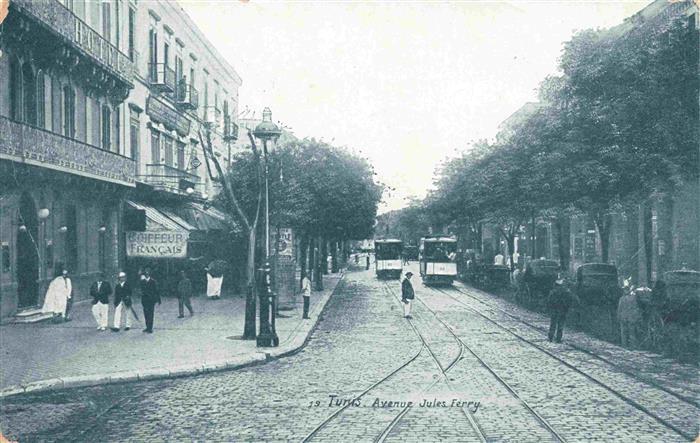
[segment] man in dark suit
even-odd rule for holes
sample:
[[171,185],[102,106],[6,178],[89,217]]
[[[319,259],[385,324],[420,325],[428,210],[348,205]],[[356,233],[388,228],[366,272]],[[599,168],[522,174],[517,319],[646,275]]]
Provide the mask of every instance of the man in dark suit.
[[408,319],[412,319],[411,313],[411,309],[413,300],[415,296],[413,287],[410,281],[413,273],[409,271],[405,274],[405,278],[402,282],[402,301],[404,305],[404,317]]
[[115,332],[119,332],[121,325],[121,316],[125,315],[125,331],[130,330],[131,322],[132,300],[131,301],[132,291],[127,279],[125,272],[119,272],[117,284],[115,285],[114,292],[115,297],[114,300],[115,310],[112,331]]
[[141,298],[146,326],[147,327],[142,331],[148,333],[153,333],[153,324],[155,304],[161,305],[161,300],[156,281],[151,276],[151,271],[147,267],[142,275],[140,284],[141,288]]
[[97,280],[90,288],[90,294],[92,298],[92,312],[97,323],[97,330],[102,331],[106,330],[108,323],[109,301],[109,297],[112,293],[112,289],[109,283],[104,280],[104,274],[100,272]]

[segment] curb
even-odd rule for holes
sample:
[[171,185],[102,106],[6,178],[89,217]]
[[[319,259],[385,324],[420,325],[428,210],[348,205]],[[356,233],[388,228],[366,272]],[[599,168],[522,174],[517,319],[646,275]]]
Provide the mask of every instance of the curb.
[[328,302],[345,276],[345,272],[342,272],[333,289],[323,296],[310,313],[311,321],[307,323],[301,322],[295,330],[295,334],[279,346],[268,351],[262,351],[230,358],[183,365],[169,368],[152,368],[140,370],[113,372],[115,373],[72,376],[42,380],[16,386],[9,386],[0,390],[0,399],[25,394],[41,392],[57,391],[66,389],[141,381],[176,378],[223,371],[236,370],[258,365],[281,358],[293,355],[299,352],[307,345],[312,332],[316,329]]

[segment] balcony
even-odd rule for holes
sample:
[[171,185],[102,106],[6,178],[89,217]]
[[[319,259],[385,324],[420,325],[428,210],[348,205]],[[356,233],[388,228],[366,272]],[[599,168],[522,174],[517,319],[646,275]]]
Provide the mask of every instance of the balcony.
[[[57,0],[11,0],[10,5],[10,10],[19,12],[23,17],[28,17],[42,28],[47,29],[67,43],[83,57],[87,57],[92,63],[96,64],[125,84],[129,88],[133,87],[134,69],[133,64],[129,58],[106,39],[80,19],[69,9]],[[34,34],[33,30],[28,31]]]
[[152,87],[165,94],[173,94],[176,90],[176,78],[174,69],[170,68],[168,64],[162,63],[149,63],[149,80]]
[[135,164],[134,160],[115,153],[26,124],[13,121],[5,117],[0,117],[0,159],[8,160],[99,180],[111,182],[130,187],[135,187]]
[[[165,164],[147,164],[147,174],[139,176],[139,180],[151,186],[155,189],[177,194],[188,195],[201,196],[202,190],[202,184],[198,176]],[[191,194],[186,191],[190,187],[194,192]]]
[[238,132],[239,128],[237,124],[231,120],[230,116],[226,116],[224,119],[224,126],[223,139],[227,142],[232,141],[236,141],[238,138]]
[[198,92],[192,85],[187,83],[185,79],[181,79],[178,86],[177,103],[180,107],[185,109],[196,110],[198,107]]

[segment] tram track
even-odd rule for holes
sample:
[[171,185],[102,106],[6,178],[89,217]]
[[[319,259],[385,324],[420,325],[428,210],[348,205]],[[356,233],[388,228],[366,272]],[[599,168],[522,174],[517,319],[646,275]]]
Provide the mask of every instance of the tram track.
[[[641,377],[631,371],[627,370],[606,358],[601,356],[590,350],[572,343],[563,343],[570,348],[583,353],[607,364],[619,372],[631,377],[645,384],[650,385],[699,410],[700,413],[700,402],[678,393],[650,379]],[[496,310],[513,319],[523,324],[532,329],[546,334],[548,331],[547,329],[533,324],[522,318],[494,305],[490,304],[455,286],[454,290],[486,306],[490,309]],[[473,289],[478,292],[484,292],[477,289]]]
[[[450,334],[460,346],[458,355],[446,366],[442,365],[437,357],[431,349],[427,341],[412,320],[409,319],[409,324],[412,328],[423,344],[429,351],[431,356],[442,373],[442,378],[448,386],[450,385],[447,376],[448,372],[462,359],[465,348],[457,336],[453,334]],[[391,433],[413,406],[406,405],[394,418],[383,431],[374,441],[376,443],[383,443],[389,437]],[[471,427],[474,431],[481,442],[487,442],[485,434],[471,413],[462,407],[460,409],[467,419]],[[387,282],[385,289],[400,303],[400,299]],[[442,380],[437,380],[424,390],[428,391],[434,386]]]
[[504,326],[478,310],[470,306],[444,289],[432,287],[432,289],[449,297],[472,312],[505,331],[524,343],[542,352],[566,367],[583,376],[612,394],[624,402],[645,414],[672,431],[686,439],[693,441],[696,436],[691,434],[649,410],[648,408],[614,388],[585,372],[548,350]]

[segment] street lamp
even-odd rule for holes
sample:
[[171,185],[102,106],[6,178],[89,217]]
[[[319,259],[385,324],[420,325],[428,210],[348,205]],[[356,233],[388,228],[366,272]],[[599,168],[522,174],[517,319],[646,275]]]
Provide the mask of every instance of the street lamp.
[[268,171],[268,154],[267,141],[276,140],[281,135],[281,131],[276,124],[272,122],[271,111],[266,107],[263,111],[263,120],[254,130],[253,135],[262,141],[263,145],[264,172],[265,194],[265,263],[263,269],[263,290],[260,295],[260,332],[257,337],[256,342],[258,347],[273,347],[278,346],[279,340],[275,328],[275,296],[272,291],[271,282],[270,251],[269,197]]

